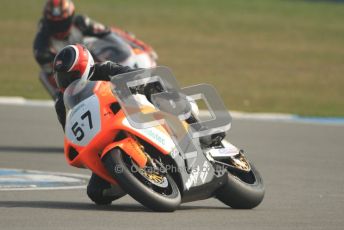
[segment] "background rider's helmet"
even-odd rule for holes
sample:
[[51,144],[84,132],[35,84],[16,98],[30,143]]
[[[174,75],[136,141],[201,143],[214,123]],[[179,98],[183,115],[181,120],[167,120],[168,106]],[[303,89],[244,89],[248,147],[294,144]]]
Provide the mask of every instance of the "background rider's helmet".
[[57,85],[62,92],[74,81],[78,79],[85,78],[89,79],[92,75],[94,71],[94,61],[92,56],[85,46],[79,44],[75,45],[71,45],[67,46],[60,51],[56,56],[53,65],[54,71],[54,75]]
[[49,30],[55,38],[61,39],[65,37],[69,34],[70,29],[72,25],[73,18],[75,11],[74,3],[70,0],[47,0],[47,1],[44,8],[43,15],[44,19],[48,26]]

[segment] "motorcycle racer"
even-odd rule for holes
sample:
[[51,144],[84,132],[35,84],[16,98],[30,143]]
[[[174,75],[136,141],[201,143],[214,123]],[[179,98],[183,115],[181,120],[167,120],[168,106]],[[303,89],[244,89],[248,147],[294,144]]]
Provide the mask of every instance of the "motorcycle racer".
[[101,38],[111,33],[110,29],[102,24],[94,21],[88,17],[83,15],[75,15],[75,4],[70,0],[47,0],[45,4],[42,17],[39,22],[39,28],[33,43],[34,57],[40,66],[42,71],[40,75],[40,79],[42,83],[46,88],[53,98],[56,98],[56,94],[58,93],[57,86],[52,74],[53,70],[52,64],[56,54],[67,45],[71,44],[80,43],[82,42],[83,37],[88,36]]
[[[64,130],[65,129],[66,117],[66,109],[64,101],[64,93],[68,86],[77,80],[84,79],[95,81],[110,81],[110,76],[114,76],[136,70],[129,67],[122,66],[116,63],[108,61],[101,63],[95,63],[91,54],[84,45],[77,44],[75,45],[69,45],[62,49],[56,56],[53,62],[54,77],[57,85],[60,91],[57,95],[57,99],[55,102],[55,107],[58,119]],[[112,186],[95,174],[92,174],[87,190],[89,197],[95,202],[99,204],[109,204],[114,200],[124,195],[121,190],[117,187]],[[220,133],[209,136],[201,137],[200,140],[204,145],[215,145],[223,139],[225,134],[224,133]],[[146,85],[140,90],[150,101],[150,96],[155,93],[164,91],[160,85]],[[115,191],[110,196],[106,197],[102,195],[104,189],[111,189]],[[189,124],[199,122],[194,116],[190,116],[190,118],[186,120]],[[178,97],[185,97],[185,95],[177,94]]]
[[[54,75],[57,85],[60,90],[57,94],[57,98],[55,102],[55,107],[58,119],[64,130],[66,119],[66,110],[63,98],[63,94],[67,87],[73,82],[79,79],[84,78],[97,81],[110,81],[109,76],[115,75],[132,71],[129,67],[125,67],[112,62],[95,63],[91,54],[84,46],[77,44],[79,45],[69,45],[62,49],[56,56],[53,63]],[[91,200],[98,204],[104,205],[105,204],[109,204],[114,200],[126,194],[117,186],[112,186],[93,172],[87,187],[87,193]],[[107,194],[111,194],[107,196],[103,196],[105,190]]]

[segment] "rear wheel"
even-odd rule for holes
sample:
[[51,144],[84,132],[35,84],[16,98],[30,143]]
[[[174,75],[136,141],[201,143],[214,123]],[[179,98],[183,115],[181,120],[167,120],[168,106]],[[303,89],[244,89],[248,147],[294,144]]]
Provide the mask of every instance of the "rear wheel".
[[223,187],[219,188],[215,196],[221,201],[227,205],[235,209],[251,209],[259,205],[263,199],[265,191],[262,178],[260,174],[253,164],[250,164],[251,170],[248,172],[232,171],[228,170],[227,177],[227,183]]
[[136,200],[145,206],[155,211],[165,211],[167,212],[176,210],[179,206],[181,202],[181,196],[177,185],[171,176],[167,173],[163,172],[160,170],[152,170],[152,168],[139,168],[137,164],[126,154],[120,149],[114,149],[104,156],[103,161],[110,174],[116,179],[125,192],[132,196]]

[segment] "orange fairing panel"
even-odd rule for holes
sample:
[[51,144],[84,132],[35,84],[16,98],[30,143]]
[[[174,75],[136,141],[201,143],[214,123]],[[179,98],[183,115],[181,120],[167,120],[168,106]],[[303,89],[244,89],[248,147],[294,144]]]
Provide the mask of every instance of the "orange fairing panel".
[[139,129],[132,127],[129,123],[127,119],[123,119],[122,123],[123,129],[141,138],[150,144],[155,147],[161,152],[166,155],[170,153],[175,147],[175,145],[173,141],[166,131],[160,126],[149,128],[143,129]]
[[[110,143],[112,143],[119,130],[114,125],[116,118],[110,107],[113,103],[117,102],[111,91],[111,82],[98,82],[94,88],[94,95],[89,98],[96,96],[97,99],[93,98],[92,100],[93,104],[80,102],[80,114],[73,109],[69,112],[70,117],[67,118],[67,124],[69,121],[69,127],[66,123],[65,147],[65,155],[68,163],[73,166],[78,167],[84,167],[88,168],[98,175],[105,179],[111,183],[116,183],[115,181],[106,170],[101,161],[100,155],[105,147]],[[97,106],[93,103],[96,102]]]
[[127,155],[128,155],[142,168],[146,165],[147,161],[147,158],[145,154],[136,140],[135,141],[132,137],[128,137],[118,142],[115,142],[107,146],[103,151],[101,158],[108,153],[111,149],[118,148],[122,149]]
[[[83,168],[87,168],[112,184],[116,184],[117,183],[108,172],[106,168],[104,166],[97,152],[92,151],[91,148],[83,148],[69,143],[67,139],[65,139],[65,155],[68,163],[73,166],[76,167]],[[70,159],[70,155],[69,155],[71,148],[75,149],[78,154],[74,159]]]

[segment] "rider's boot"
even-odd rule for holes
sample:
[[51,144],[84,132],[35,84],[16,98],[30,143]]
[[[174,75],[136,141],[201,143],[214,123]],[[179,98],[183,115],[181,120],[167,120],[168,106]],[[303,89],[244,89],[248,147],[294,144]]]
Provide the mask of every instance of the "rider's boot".
[[117,199],[118,199],[126,194],[117,184],[115,185],[111,185],[111,184],[95,174],[96,173],[92,173],[92,175],[89,181],[89,183],[87,187],[87,194],[92,201],[99,205],[106,205],[111,204],[111,202]]

